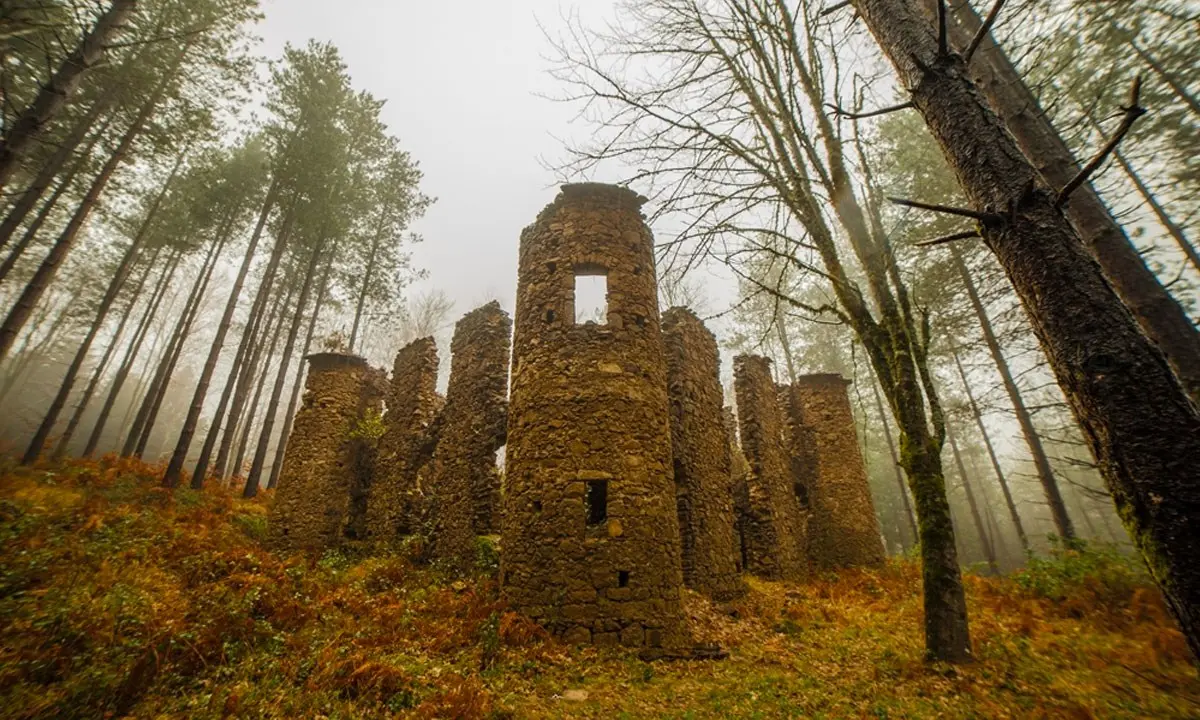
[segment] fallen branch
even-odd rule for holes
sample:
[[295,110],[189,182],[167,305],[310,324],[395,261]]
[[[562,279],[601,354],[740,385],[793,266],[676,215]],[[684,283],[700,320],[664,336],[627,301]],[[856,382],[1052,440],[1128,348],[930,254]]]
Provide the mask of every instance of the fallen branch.
[[913,243],[913,247],[930,247],[965,239],[980,237],[978,230],[971,230],[947,235],[924,241]]
[[1001,216],[990,213],[977,211],[972,209],[926,203],[894,197],[887,197],[888,201],[898,205],[975,219],[983,223],[995,223],[1002,220]]
[[835,116],[853,120],[863,119],[873,117],[914,107],[912,101],[908,101],[900,104],[866,112],[848,112],[835,105],[827,103],[825,106],[830,109]]
[[964,61],[969,64],[973,55],[983,40],[990,32],[997,19],[998,15],[1007,0],[996,0],[980,28],[971,41],[963,56]]
[[1115,150],[1137,119],[1146,113],[1146,109],[1139,105],[1141,82],[1140,76],[1136,76],[1133,81],[1128,104],[1121,108],[1124,112],[1123,118],[1117,130],[1100,151],[1062,189],[1059,193],[1055,204],[1056,208],[1061,208],[1067,201],[1072,193],[1082,185],[1107,159]]

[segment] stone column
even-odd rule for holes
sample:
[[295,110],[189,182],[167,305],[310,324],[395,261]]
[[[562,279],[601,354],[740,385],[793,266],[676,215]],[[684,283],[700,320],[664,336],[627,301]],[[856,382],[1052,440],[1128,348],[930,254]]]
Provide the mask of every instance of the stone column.
[[507,426],[507,386],[510,340],[512,324],[507,314],[494,301],[467,314],[457,323],[451,349],[452,361],[445,406],[441,414],[431,487],[434,503],[434,554],[461,570],[468,570],[475,553],[474,536],[498,532],[501,483],[494,454],[505,442]]
[[880,534],[847,390],[849,382],[837,374],[813,374],[799,377],[787,393],[790,436],[797,472],[807,489],[811,513],[808,528],[808,557],[813,566],[824,569],[881,564],[886,557]]
[[670,403],[674,477],[681,537],[683,577],[687,586],[719,601],[731,600],[744,594],[746,589],[738,574],[738,542],[735,534],[731,450],[723,421],[723,398],[719,374],[719,352],[715,337],[691,311],[683,308],[672,308],[663,314],[663,335],[667,364],[668,391]]
[[[568,642],[668,647],[686,643],[680,600],[682,574],[673,478],[665,361],[660,328],[652,238],[639,210],[644,199],[626,188],[596,184],[568,185],[521,235],[502,534],[502,592],[513,607],[535,619]],[[607,313],[602,323],[575,324],[575,275],[603,275],[607,282]]]
[[359,423],[369,409],[377,406],[376,375],[363,358],[339,353],[318,353],[307,357],[309,364],[302,407],[297,411],[284,456],[275,498],[269,515],[268,540],[272,547],[282,550],[319,550],[341,543],[349,517],[352,492],[361,467],[356,438]]
[[734,378],[742,449],[748,462],[746,512],[742,519],[746,570],[767,579],[800,579],[806,574],[806,539],[808,518],[806,488],[793,477],[788,449],[785,444],[786,420],[771,372],[770,360],[764,357],[742,355],[734,358]]

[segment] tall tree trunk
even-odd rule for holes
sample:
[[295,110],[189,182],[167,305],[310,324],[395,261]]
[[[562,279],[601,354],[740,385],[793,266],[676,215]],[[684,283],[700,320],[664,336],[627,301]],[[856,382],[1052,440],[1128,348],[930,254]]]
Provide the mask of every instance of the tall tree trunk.
[[[239,418],[241,417],[254,373],[254,360],[257,356],[257,349],[261,344],[260,335],[265,335],[263,322],[274,281],[295,217],[295,202],[290,206],[280,228],[280,232],[256,294],[225,385],[215,414],[204,442],[194,475],[206,480],[208,464],[216,437],[221,437],[215,468],[218,477],[225,477]],[[225,426],[223,435],[221,431],[223,418]]]
[[[87,115],[79,120],[39,171],[37,175],[16,200],[0,225],[0,249],[6,245],[29,213],[37,204],[41,197],[73,155],[109,104],[106,96],[95,101]],[[103,135],[103,127],[98,130],[97,135]]]
[[[181,154],[147,211],[147,215],[127,249],[101,301],[94,319],[62,381],[58,390],[22,459],[22,464],[30,464],[39,457],[46,441],[53,429],[73,387],[78,374],[89,353],[92,344],[102,328],[109,312],[140,253],[159,209],[185,158]],[[74,426],[78,421],[77,417],[68,433],[74,433]],[[63,442],[69,441],[71,435],[67,434]],[[87,401],[86,396],[81,402],[81,408]]]
[[135,362],[145,339],[149,334],[151,325],[182,258],[182,252],[175,251],[158,280],[136,329],[133,339],[129,345],[116,374],[89,436],[82,457],[91,457],[98,445],[109,416]]
[[4,189],[30,146],[45,126],[61,109],[78,86],[85,73],[103,60],[106,47],[120,31],[136,8],[136,0],[114,0],[109,8],[98,20],[74,51],[62,62],[48,84],[42,87],[38,95],[16,120],[0,141],[0,190]]
[[961,479],[975,529],[979,538],[982,550],[993,574],[999,574],[995,550],[988,536],[971,480],[965,466],[951,425],[947,423],[947,439],[950,445],[956,468]]
[[[288,319],[288,311],[295,288],[289,284],[288,296],[282,300],[273,328],[270,333],[270,342],[266,348],[260,347],[254,362],[247,374],[253,376],[257,374],[253,397],[247,408],[239,427],[237,448],[231,470],[228,474],[234,478],[242,478],[241,474],[261,399],[270,373],[271,361],[274,356],[285,325]],[[257,369],[261,363],[261,370]]]
[[377,260],[378,251],[384,237],[384,233],[381,228],[373,238],[369,253],[368,260],[358,297],[350,337],[348,343],[350,354],[354,353],[370,284],[373,277]]
[[1136,188],[1138,192],[1154,213],[1160,225],[1164,228],[1176,243],[1194,269],[1200,273],[1200,254],[1187,236],[1184,229],[1171,217],[1118,147],[1114,152],[1116,158],[1123,171]]
[[42,206],[38,213],[0,265],[0,281],[5,279],[24,253],[37,237],[41,229],[56,207],[58,202],[70,188],[79,172],[86,166],[94,148],[105,133],[112,117],[93,135],[86,148],[78,157],[59,182],[55,190]]
[[[1159,282],[1089,182],[1076,189],[1063,211],[1091,254],[1099,263],[1105,277],[1133,314],[1143,331],[1162,349],[1175,372],[1194,399],[1200,400],[1200,335],[1182,307]],[[1081,170],[1079,164],[1007,56],[990,35],[984,37],[967,72],[1009,132],[1035,171],[1052,191],[1062,188]],[[946,24],[951,45],[963,50],[982,26],[982,21],[968,2],[955,3]],[[919,4],[929,20],[936,12],[937,0],[924,0]]]
[[320,311],[324,303],[329,285],[330,272],[333,266],[332,257],[326,263],[320,283],[320,288],[306,332],[305,338],[292,385],[289,402],[284,414],[284,419],[272,464],[267,489],[274,489],[277,483],[298,401],[303,385],[306,367],[305,359],[309,353]]
[[999,483],[1011,520],[1016,531],[1023,550],[1027,555],[1030,550],[1029,541],[1009,487],[1008,482],[991,441],[990,436],[982,419],[982,414],[972,392],[970,383],[960,359],[957,349],[952,348],[951,353],[965,390],[970,408],[978,429],[981,434],[988,456]]
[[888,421],[888,416],[886,412],[878,386],[875,382],[871,382],[872,388],[877,409],[888,448],[897,483],[897,489],[902,502],[903,512],[909,533],[905,547],[911,547],[916,543],[918,536],[917,526],[901,466],[898,458],[894,440]]
[[303,316],[304,310],[307,305],[324,243],[322,243],[312,251],[297,306],[290,325],[279,368],[260,432],[256,449],[243,493],[243,497],[251,497],[257,494],[279,404],[288,374],[288,369]]
[[1200,414],[1154,343],[1143,334],[1083,246],[1079,236],[1057,206],[1059,190],[1046,187],[1000,121],[982,99],[959,55],[940,52],[935,34],[905,0],[851,0],[854,7],[891,62],[952,167],[973,209],[986,214],[979,231],[1013,283],[1125,522],[1197,657],[1200,649],[1200,535]]
[[171,77],[178,68],[183,58],[182,53],[175,63],[175,68],[162,79],[123,136],[117,147],[94,180],[73,216],[11,310],[0,329],[0,359],[5,356],[21,327],[57,272],[59,267],[73,246],[83,226],[111,178],[126,156],[165,93]]
[[126,325],[133,313],[134,308],[140,300],[143,291],[162,247],[158,247],[146,263],[146,267],[132,293],[125,311],[121,314],[119,322],[98,362],[93,369],[90,379],[77,403],[65,429],[59,438],[52,456],[56,460],[63,457],[96,390],[107,369],[110,359],[121,342]]
[[797,376],[796,368],[790,344],[790,340],[784,322],[783,314],[777,300],[774,320],[778,337],[781,347],[781,351],[784,357],[786,367],[790,383],[795,383]]
[[25,372],[34,359],[44,357],[50,352],[63,327],[70,318],[75,305],[79,300],[82,294],[77,292],[72,295],[64,306],[57,314],[55,319],[46,333],[32,348],[28,347],[36,333],[36,328],[26,333],[26,338],[18,355],[14,355],[12,364],[5,377],[3,385],[0,389],[0,403],[4,400]]
[[268,191],[257,223],[248,245],[243,261],[236,277],[199,380],[187,415],[163,479],[164,487],[174,488],[180,483],[184,464],[203,409],[204,401],[231,323],[244,282],[251,265],[269,215],[276,202],[279,181],[276,177]]
[[[225,421],[215,465],[216,476],[223,479],[231,474],[237,475],[238,464],[231,464],[236,442],[242,428],[249,402],[249,394],[255,386],[255,378],[259,377],[258,366],[273,329],[281,322],[283,297],[277,294],[269,312],[265,304],[259,305],[257,299],[252,307],[253,319],[247,318],[247,327],[243,332],[244,351],[239,345],[239,353],[235,354],[235,367],[231,367],[226,387],[234,387],[230,406]],[[265,298],[270,294],[265,282],[260,288],[259,296]],[[194,472],[201,478],[206,476]]]
[[961,253],[957,247],[951,246],[950,252],[977,319],[990,354],[1003,383],[1034,464],[1035,469],[1050,508],[1053,520],[1059,536],[1069,540],[1075,538],[1075,531],[1063,500],[1058,483],[1032,419],[1009,368],[980,297]]

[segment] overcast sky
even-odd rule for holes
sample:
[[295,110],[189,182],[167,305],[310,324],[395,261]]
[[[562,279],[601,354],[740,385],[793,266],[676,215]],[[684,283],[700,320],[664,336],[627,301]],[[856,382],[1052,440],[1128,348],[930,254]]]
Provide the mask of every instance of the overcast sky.
[[[511,312],[513,306],[519,233],[557,193],[553,173],[540,166],[539,159],[560,156],[559,138],[586,130],[581,124],[571,125],[572,109],[538,96],[554,89],[543,54],[547,48],[539,22],[553,32],[575,0],[469,0],[465,2],[373,0],[264,0],[265,20],[260,27],[268,57],[278,57],[285,43],[304,44],[311,38],[333,42],[342,52],[355,86],[388,101],[382,116],[424,171],[423,190],[438,200],[415,228],[426,240],[415,252],[416,262],[431,274],[421,286],[443,288],[456,302],[455,317],[495,297]],[[582,0],[588,16],[604,15],[612,3],[608,0]]]

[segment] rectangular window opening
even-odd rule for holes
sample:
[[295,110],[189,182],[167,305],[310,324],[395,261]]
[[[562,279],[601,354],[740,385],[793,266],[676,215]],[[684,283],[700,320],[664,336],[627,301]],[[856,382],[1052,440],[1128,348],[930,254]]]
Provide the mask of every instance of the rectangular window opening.
[[592,480],[587,482],[586,503],[588,525],[597,525],[603,523],[607,520],[607,494],[608,480]]
[[607,324],[607,268],[595,265],[583,265],[575,267],[574,307],[576,324],[594,323],[601,325]]
[[618,573],[618,587],[624,588],[629,586],[630,571],[624,570],[620,570]]

